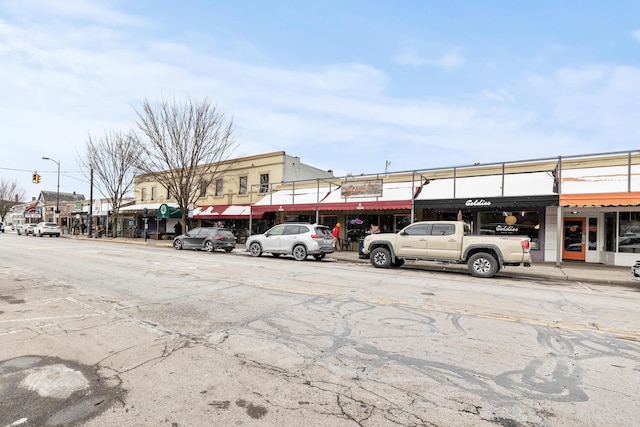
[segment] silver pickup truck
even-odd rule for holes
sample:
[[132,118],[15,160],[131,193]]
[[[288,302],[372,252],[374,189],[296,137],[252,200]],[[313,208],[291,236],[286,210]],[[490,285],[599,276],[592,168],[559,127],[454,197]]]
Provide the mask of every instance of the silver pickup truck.
[[401,267],[406,260],[417,261],[432,261],[442,263],[461,264],[466,263],[469,271],[474,277],[489,278],[506,266],[517,266],[522,265],[527,267],[531,266],[530,245],[530,238],[521,236],[506,236],[470,235],[468,224],[458,221],[423,221],[413,223],[396,233],[371,234],[364,239],[362,251],[364,255],[368,256],[373,266],[378,268]]

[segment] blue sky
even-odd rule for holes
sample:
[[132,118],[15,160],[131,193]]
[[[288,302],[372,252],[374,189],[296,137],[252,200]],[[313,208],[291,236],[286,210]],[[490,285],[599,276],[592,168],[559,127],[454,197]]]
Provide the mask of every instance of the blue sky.
[[[89,135],[100,137],[105,131],[130,129],[135,123],[134,110],[144,98],[209,99],[234,120],[240,156],[283,150],[318,168],[335,170],[336,175],[384,172],[386,160],[390,171],[398,171],[640,149],[640,2],[636,1],[417,1],[315,1],[21,0],[0,0],[0,136],[2,143],[0,178],[16,179],[30,198],[42,190],[55,190],[55,164],[41,159],[44,155],[61,161],[61,191],[88,193],[88,185],[76,161]],[[43,184],[31,184],[31,172],[42,171]]]

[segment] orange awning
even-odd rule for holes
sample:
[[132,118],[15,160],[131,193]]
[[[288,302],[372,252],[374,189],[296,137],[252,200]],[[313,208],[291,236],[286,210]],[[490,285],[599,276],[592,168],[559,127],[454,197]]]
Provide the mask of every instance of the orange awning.
[[560,195],[560,206],[565,207],[605,207],[628,206],[640,206],[640,192],[617,192],[615,193],[600,193],[578,194],[564,194]]

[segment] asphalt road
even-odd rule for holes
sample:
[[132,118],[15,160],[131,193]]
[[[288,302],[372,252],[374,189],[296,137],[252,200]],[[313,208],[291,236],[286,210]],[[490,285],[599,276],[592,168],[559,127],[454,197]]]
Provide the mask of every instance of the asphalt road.
[[0,236],[0,425],[173,426],[252,425],[369,426],[636,426],[640,413],[637,385],[640,381],[640,293],[632,288],[515,280],[508,278],[478,279],[465,275],[398,269],[382,270],[328,258],[320,262],[268,257],[253,258],[245,253],[208,253],[84,240],[28,237],[7,234]]

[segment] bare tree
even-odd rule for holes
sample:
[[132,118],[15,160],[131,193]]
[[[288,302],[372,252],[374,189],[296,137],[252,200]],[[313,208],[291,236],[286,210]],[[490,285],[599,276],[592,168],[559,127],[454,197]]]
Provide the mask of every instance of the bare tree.
[[175,197],[182,214],[182,223],[186,224],[189,206],[194,204],[209,185],[224,172],[220,166],[220,162],[227,160],[237,145],[232,130],[233,120],[226,120],[224,115],[206,99],[202,101],[187,100],[183,105],[173,101],[162,101],[152,105],[146,98],[141,109],[136,111],[138,117],[137,126],[142,134],[141,143],[143,154],[140,158],[139,169],[151,179],[164,186],[171,196]]
[[124,197],[132,192],[134,188],[134,177],[136,170],[136,164],[140,156],[140,148],[134,133],[106,132],[102,139],[94,139],[89,135],[86,145],[86,150],[84,154],[78,156],[78,162],[85,171],[93,169],[96,179],[94,184],[100,193],[111,202],[113,217],[113,224],[117,224],[120,209]]
[[10,181],[3,179],[0,182],[0,219],[4,221],[6,214],[10,211],[11,207],[15,205],[24,198],[25,192],[23,189],[19,188],[16,180]]

